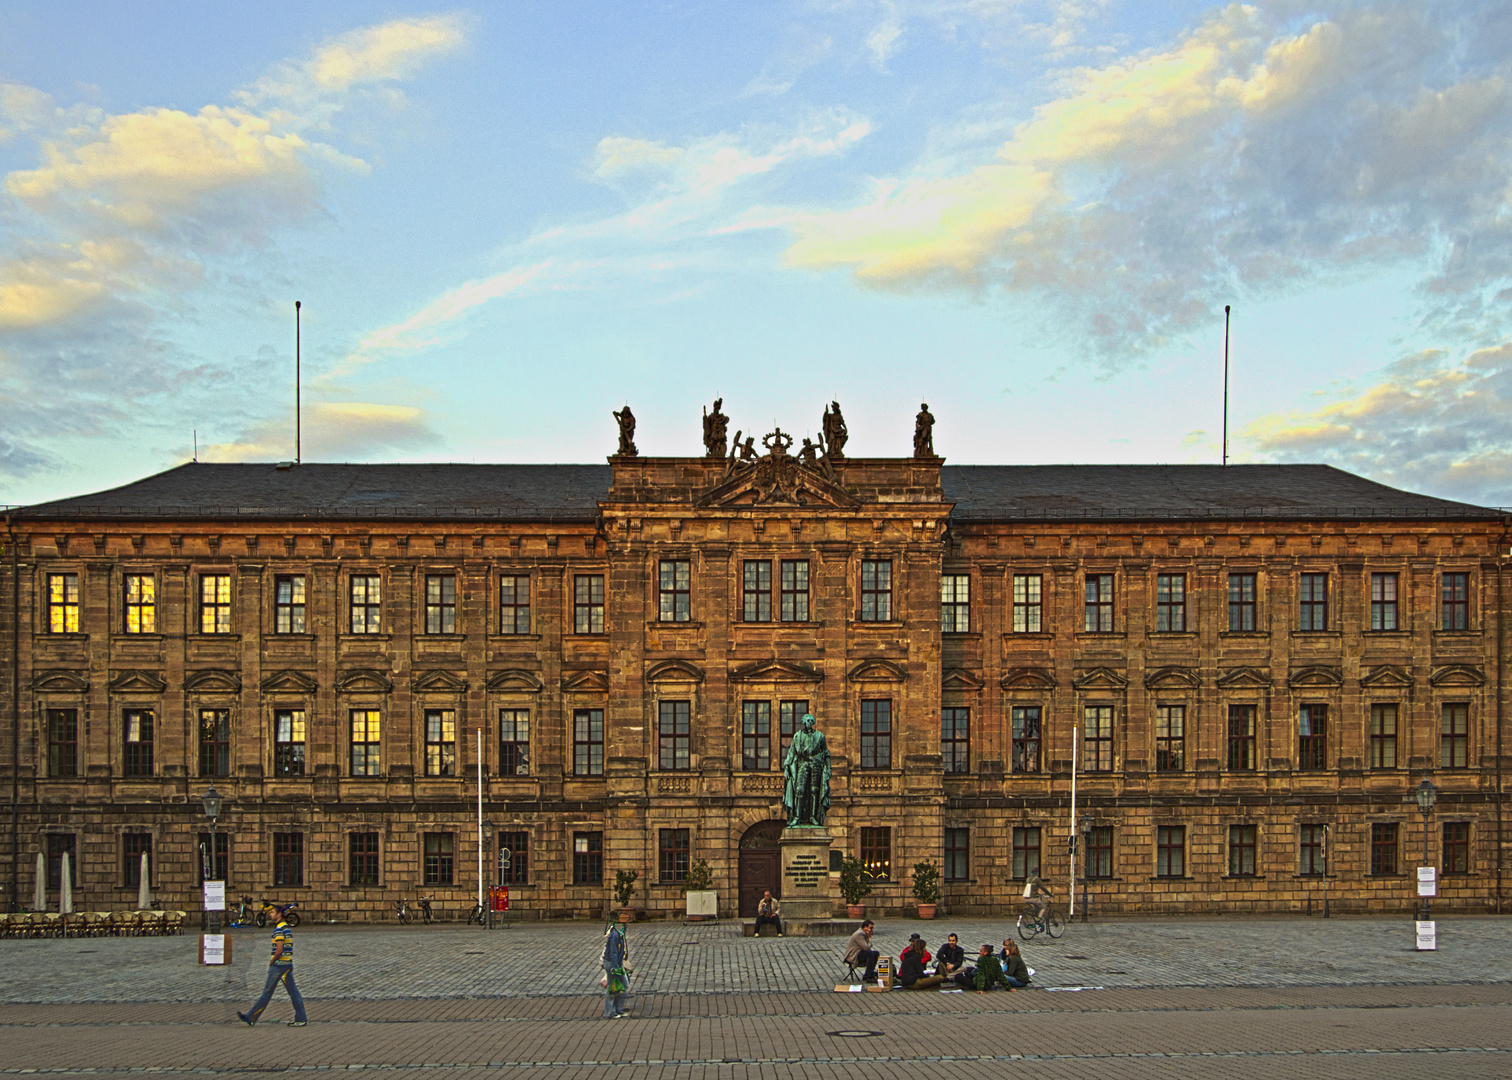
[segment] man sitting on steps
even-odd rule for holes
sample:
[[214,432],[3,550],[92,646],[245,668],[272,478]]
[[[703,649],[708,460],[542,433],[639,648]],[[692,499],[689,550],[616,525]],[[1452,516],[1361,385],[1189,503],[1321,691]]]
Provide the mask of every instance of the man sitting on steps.
[[755,923],[755,936],[760,936],[762,927],[766,925],[775,926],[779,937],[784,935],[780,918],[780,908],[777,900],[772,895],[768,889],[759,903]]

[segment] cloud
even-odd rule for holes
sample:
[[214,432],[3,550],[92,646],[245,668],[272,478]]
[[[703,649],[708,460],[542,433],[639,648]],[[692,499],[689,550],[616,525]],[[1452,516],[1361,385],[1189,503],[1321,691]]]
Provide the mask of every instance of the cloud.
[[[441,442],[428,413],[417,407],[358,402],[324,402],[305,406],[301,433],[302,457],[311,460],[333,461],[371,458],[376,455],[417,449]],[[294,455],[293,411],[277,419],[255,423],[232,441],[208,445],[200,451],[201,461],[220,462],[290,460]]]
[[911,174],[873,179],[849,206],[768,209],[750,219],[789,230],[788,266],[810,269],[846,268],[871,288],[992,290],[1025,297],[1111,364],[1208,320],[1222,302],[1403,261],[1420,265],[1427,318],[1462,329],[1507,312],[1508,183],[1512,162],[1512,99],[1505,52],[1478,63],[1461,56],[1460,42],[1476,36],[1477,8],[1349,7],[1300,29],[1256,8],[1233,5],[1163,48],[1068,72],[1059,93],[1036,108],[992,157],[962,170],[953,162],[921,161]]
[[1512,340],[1453,359],[1442,349],[1426,350],[1404,357],[1384,370],[1371,386],[1337,395],[1327,404],[1313,411],[1260,417],[1240,433],[1259,459],[1275,461],[1329,461],[1393,485],[1494,505],[1512,505],[1512,453],[1506,434],[1512,427]]

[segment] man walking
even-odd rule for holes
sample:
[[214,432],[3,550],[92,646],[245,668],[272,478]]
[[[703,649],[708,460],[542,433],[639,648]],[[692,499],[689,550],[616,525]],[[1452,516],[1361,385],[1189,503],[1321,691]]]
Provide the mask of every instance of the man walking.
[[630,969],[626,936],[623,924],[616,922],[609,925],[601,958],[601,966],[605,973],[601,981],[605,994],[603,1018],[618,1018],[628,1015],[629,1011],[625,1004],[628,991],[628,973]]
[[763,925],[772,925],[776,927],[778,936],[784,936],[780,919],[780,908],[778,902],[772,895],[770,890],[766,890],[763,897],[758,906],[755,923],[755,936],[759,936]]
[[294,950],[292,930],[280,909],[271,943],[272,951],[267,979],[262,994],[254,1006],[247,1013],[237,1012],[238,1018],[249,1026],[255,1025],[270,1001],[276,987],[281,980],[284,984],[295,1010],[295,1019],[289,1022],[288,1026],[306,1026],[307,1018],[304,1003],[295,983],[293,972]]
[[872,920],[866,920],[861,925],[860,929],[853,934],[848,941],[843,961],[853,967],[859,964],[865,964],[864,983],[877,983],[876,966],[880,953],[870,947],[874,924]]

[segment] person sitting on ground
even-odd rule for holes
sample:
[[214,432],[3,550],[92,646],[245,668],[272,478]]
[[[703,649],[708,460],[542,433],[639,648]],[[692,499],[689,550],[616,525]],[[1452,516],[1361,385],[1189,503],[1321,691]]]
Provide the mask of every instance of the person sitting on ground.
[[898,982],[906,990],[921,990],[938,986],[945,981],[945,976],[925,974],[924,965],[927,954],[926,943],[916,936],[901,955],[898,977]]
[[783,931],[780,919],[780,908],[777,900],[772,895],[768,889],[759,903],[756,915],[755,928],[755,935],[760,936],[761,930],[764,925],[771,925],[776,927],[778,936],[783,936]]
[[980,993],[993,989],[999,984],[1009,991],[1014,991],[1014,987],[1008,983],[997,957],[993,955],[990,945],[983,944],[978,955],[973,982],[975,990]]
[[953,933],[948,935],[947,943],[941,946],[937,955],[937,961],[936,974],[952,978],[961,972],[965,961],[964,951],[958,942],[957,935]]
[[1026,987],[1030,984],[1031,977],[1017,942],[1010,939],[1005,939],[1003,951],[999,958],[1004,975],[1011,988],[1018,989]]
[[1022,896],[1025,901],[1033,904],[1036,908],[1036,920],[1043,926],[1048,910],[1049,904],[1053,897],[1052,891],[1045,886],[1037,872],[1030,874],[1026,882]]
[[879,952],[871,947],[871,940],[874,929],[873,920],[865,920],[856,932],[849,938],[843,959],[844,963],[853,967],[865,964],[864,983],[877,983],[876,968]]

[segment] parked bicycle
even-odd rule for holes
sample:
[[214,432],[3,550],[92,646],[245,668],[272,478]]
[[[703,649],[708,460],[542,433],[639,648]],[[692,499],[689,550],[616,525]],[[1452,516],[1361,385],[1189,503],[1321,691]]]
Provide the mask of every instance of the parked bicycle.
[[227,911],[228,926],[233,929],[250,927],[263,924],[257,920],[261,913],[251,896],[243,895],[238,904]]
[[485,904],[474,904],[468,917],[468,924],[470,925],[475,923],[480,926],[486,926],[487,910]]
[[418,898],[417,903],[422,915],[425,924],[429,925],[433,923],[432,902],[434,896],[423,896]]
[[256,920],[259,927],[265,927],[271,914],[275,924],[281,917],[292,928],[300,926],[301,918],[297,910],[298,902],[278,903],[264,902]]
[[1037,904],[1028,903],[1018,918],[1016,931],[1023,940],[1028,941],[1041,932],[1045,932],[1053,939],[1058,939],[1065,933],[1065,923],[1053,904],[1047,904],[1043,920],[1039,917]]
[[412,916],[409,909],[408,901],[402,897],[394,901],[395,914],[399,922],[403,925],[409,925],[412,921]]

